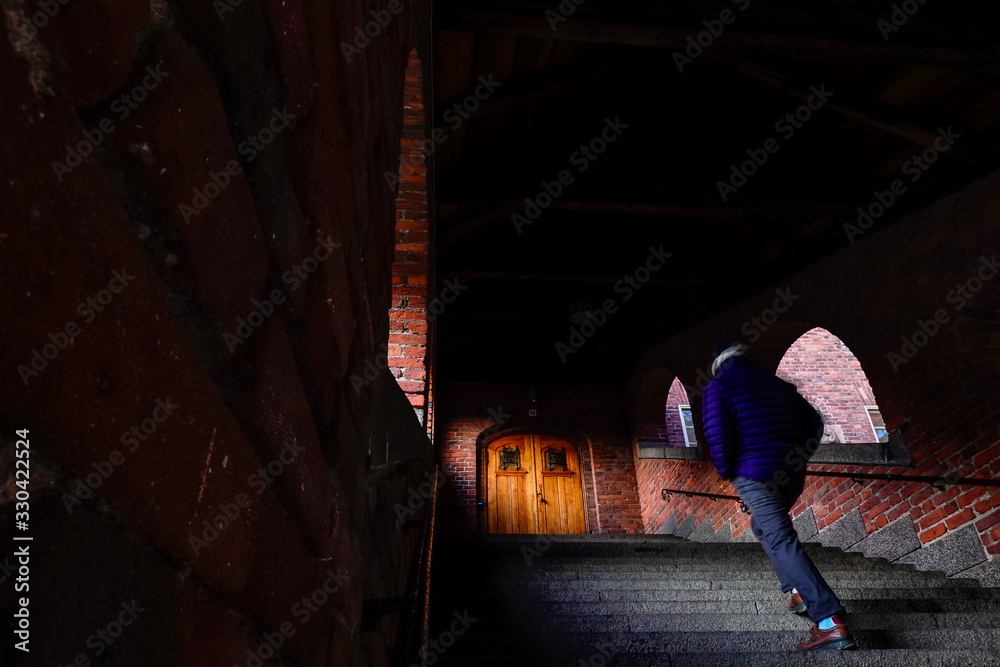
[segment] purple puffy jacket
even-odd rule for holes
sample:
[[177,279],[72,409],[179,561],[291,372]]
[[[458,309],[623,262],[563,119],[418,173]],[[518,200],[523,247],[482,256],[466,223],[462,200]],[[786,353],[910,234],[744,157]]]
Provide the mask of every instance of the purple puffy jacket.
[[804,470],[804,460],[790,452],[810,439],[821,437],[823,425],[821,416],[797,391],[795,386],[754,365],[742,355],[728,360],[705,388],[702,405],[703,425],[712,460],[720,477],[727,480],[739,476],[768,482],[778,470],[786,470],[790,475]]

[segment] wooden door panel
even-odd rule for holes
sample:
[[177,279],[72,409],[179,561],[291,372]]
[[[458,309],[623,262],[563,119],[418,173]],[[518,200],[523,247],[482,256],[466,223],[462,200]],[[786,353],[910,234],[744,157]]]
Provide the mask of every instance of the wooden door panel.
[[582,507],[582,498],[578,475],[570,473],[542,471],[542,498],[540,513],[543,523],[543,532],[550,534],[572,534],[585,532]]
[[[539,502],[539,518],[540,530],[547,534],[577,534],[586,532],[583,509],[582,484],[578,452],[572,444],[562,440],[536,435],[533,439],[535,455],[535,466],[538,478]],[[550,467],[547,454],[550,449],[557,454],[562,454],[566,456],[556,456],[556,465]]]
[[[496,441],[489,446],[487,460],[487,477],[488,529],[490,533],[534,534],[538,532],[537,507],[534,484],[534,458],[531,451],[530,439],[523,436],[514,436]],[[519,451],[517,466],[510,466],[506,469],[501,468],[500,453],[503,448],[513,448]]]

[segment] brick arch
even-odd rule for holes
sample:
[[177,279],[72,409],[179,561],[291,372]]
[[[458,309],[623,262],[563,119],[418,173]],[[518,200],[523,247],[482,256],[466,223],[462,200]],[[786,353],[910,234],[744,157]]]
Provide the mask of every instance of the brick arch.
[[[711,377],[711,348],[715,340],[702,339],[697,349],[669,349],[663,345],[650,349],[653,356],[646,368],[639,368],[630,383],[629,393],[632,404],[630,411],[633,428],[633,442],[638,439],[644,426],[663,419],[663,410],[668,401],[671,387],[676,378],[682,384],[694,412],[699,441],[702,439],[700,422],[701,394]],[[781,321],[769,327],[764,334],[749,338],[735,338],[753,347],[756,361],[763,367],[774,372],[788,348],[800,337],[817,325],[799,321]],[[725,335],[726,331],[718,331],[718,337]]]
[[849,443],[873,442],[874,436],[866,407],[878,406],[873,389],[859,359],[841,339],[822,327],[816,327],[804,333],[789,346],[775,370],[778,376],[796,385],[800,393],[819,409],[827,426],[828,434],[838,442]]
[[643,378],[639,386],[632,412],[633,422],[633,443],[642,439],[645,435],[657,430],[666,428],[664,421],[664,407],[667,403],[671,388],[675,381],[679,379],[677,374],[665,367],[658,367],[649,371]]

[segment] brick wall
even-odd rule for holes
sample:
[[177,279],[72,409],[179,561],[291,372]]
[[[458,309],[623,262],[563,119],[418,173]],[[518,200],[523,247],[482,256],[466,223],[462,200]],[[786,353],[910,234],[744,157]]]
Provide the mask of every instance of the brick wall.
[[[642,532],[634,464],[622,393],[614,389],[541,387],[537,403],[530,403],[527,398],[527,387],[477,384],[442,383],[437,389],[437,427],[436,445],[448,483],[442,490],[441,516],[450,531],[465,532],[477,531],[479,491],[477,476],[476,442],[481,434],[492,427],[536,427],[541,433],[568,430],[576,435],[567,437],[581,450],[588,524],[590,532],[616,533]],[[537,410],[537,417],[529,417],[529,409]]]
[[817,328],[805,333],[790,346],[778,366],[776,375],[796,385],[799,391],[820,410],[828,433],[834,437],[826,439],[843,443],[870,443],[876,440],[866,407],[876,406],[874,394],[860,363],[847,346],[837,337],[821,328]]
[[431,247],[428,198],[428,166],[423,149],[427,135],[427,112],[425,108],[425,86],[419,54],[414,51],[407,66],[404,91],[404,124],[401,141],[396,209],[395,259],[393,266],[388,362],[394,376],[430,433],[431,422],[427,415],[429,403],[428,391],[431,354],[428,313]]
[[[410,2],[357,48],[351,45],[387,3],[296,0],[211,3],[179,2],[60,3],[58,14],[15,49],[7,38],[0,49],[6,116],[1,143],[8,187],[0,223],[0,298],[4,344],[0,349],[0,540],[12,545],[15,429],[30,429],[31,461],[31,653],[36,664],[66,664],[96,657],[86,639],[134,600],[145,610],[115,641],[110,654],[132,665],[245,665],[265,634],[292,628],[277,660],[309,666],[391,665],[399,617],[384,617],[374,633],[360,627],[364,599],[402,595],[416,540],[398,530],[394,511],[430,464],[430,446],[406,399],[387,375],[356,390],[349,378],[363,374],[388,338],[396,199],[382,175],[398,168],[406,66],[414,46],[425,53],[431,38],[426,3]],[[306,595],[323,601],[305,622],[292,609]],[[14,597],[4,595],[0,607],[10,637]],[[16,660],[8,643],[3,664]]]
[[[839,465],[814,466],[818,469],[930,475],[995,477],[1000,469],[1000,357],[995,333],[1000,317],[1000,280],[986,277],[998,243],[996,218],[1000,205],[1000,173],[995,173],[884,230],[872,234],[768,290],[646,352],[629,387],[635,422],[641,424],[666,400],[670,377],[679,376],[688,388],[700,433],[700,391],[709,361],[709,341],[740,331],[744,324],[772,307],[778,290],[788,289],[797,297],[790,308],[754,342],[768,368],[775,370],[789,345],[817,325],[835,334],[854,352],[865,371],[889,428],[898,428],[915,465],[911,468],[879,468]],[[925,548],[964,528],[972,528],[990,557],[1000,553],[1000,497],[996,490],[958,486],[939,490],[922,483],[872,482],[857,488],[849,480],[813,478],[793,514],[812,509],[820,530],[857,508],[868,534],[898,517],[908,516]],[[748,524],[730,508],[706,499],[674,497],[668,505],[654,491],[665,486],[731,494],[730,485],[720,482],[708,462],[638,461],[638,475],[645,530],[655,533],[673,512],[680,520],[692,515],[697,523],[710,516],[715,528],[731,519],[738,535]]]

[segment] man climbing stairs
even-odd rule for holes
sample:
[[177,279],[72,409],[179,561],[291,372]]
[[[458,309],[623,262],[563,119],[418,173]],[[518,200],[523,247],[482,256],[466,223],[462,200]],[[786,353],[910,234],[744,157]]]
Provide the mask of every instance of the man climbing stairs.
[[427,664],[471,667],[512,666],[710,666],[824,664],[921,667],[997,665],[1000,661],[1000,589],[983,589],[976,580],[952,578],[814,544],[804,546],[845,605],[859,651],[796,652],[795,644],[809,637],[810,620],[788,613],[788,601],[758,543],[697,543],[670,536],[540,536],[510,535],[438,542],[436,546],[431,581],[431,628]]

